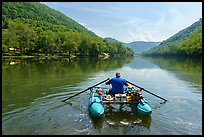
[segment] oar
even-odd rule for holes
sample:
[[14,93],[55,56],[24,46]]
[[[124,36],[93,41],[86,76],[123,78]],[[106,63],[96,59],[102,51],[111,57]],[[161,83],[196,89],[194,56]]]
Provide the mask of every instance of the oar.
[[101,84],[102,83],[107,81],[108,79],[109,81],[109,78],[97,84],[87,88],[87,89],[84,90],[66,99],[61,102],[63,102],[67,101],[67,100],[72,98],[90,89],[96,86]]
[[126,80],[127,82],[141,89],[142,90],[143,90],[161,99],[165,101],[166,103],[167,100],[149,91],[148,91],[145,89],[141,87],[136,85],[133,83]]

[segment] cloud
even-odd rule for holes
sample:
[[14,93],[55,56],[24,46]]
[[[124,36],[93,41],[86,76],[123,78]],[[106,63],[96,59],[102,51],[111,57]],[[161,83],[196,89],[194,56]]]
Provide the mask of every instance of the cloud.
[[148,26],[147,25],[151,23],[147,23],[150,21],[143,18],[135,17],[127,17],[127,19],[123,20],[125,21],[120,24],[123,26],[128,26],[136,28]]
[[154,2],[150,3],[136,2],[130,3],[132,2],[66,2],[68,3],[57,2],[53,3],[41,2],[52,7],[54,7],[67,15],[81,24],[101,37],[111,37],[123,42],[129,42],[142,40],[143,41],[162,41],[167,39],[181,30],[189,26],[199,19],[199,17],[202,17],[202,3],[184,2],[171,2],[167,3],[161,2]]
[[155,41],[155,37],[154,39],[153,36],[152,32],[148,31],[149,30],[145,30],[141,32],[137,34],[138,33],[134,33],[130,31],[128,31],[128,33],[134,41]]
[[122,39],[127,42],[128,40],[129,42],[136,41],[162,41],[164,37],[159,35],[159,30],[161,26],[161,25],[165,24],[165,14],[162,13],[157,21],[156,19],[152,20],[143,18],[135,17],[131,17],[124,21],[121,25],[123,29],[127,29],[127,33],[128,37],[126,36],[127,37]]

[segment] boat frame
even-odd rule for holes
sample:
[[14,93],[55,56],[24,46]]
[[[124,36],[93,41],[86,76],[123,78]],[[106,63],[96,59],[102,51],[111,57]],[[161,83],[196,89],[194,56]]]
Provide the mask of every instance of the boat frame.
[[[104,88],[99,88],[93,87],[95,88],[90,89],[91,94],[92,94],[91,104],[94,103],[101,103],[102,105],[107,104],[131,104],[135,106],[139,113],[146,114],[144,115],[151,114],[152,111],[151,108],[147,102],[142,96],[140,92],[142,90],[137,90],[132,92],[128,92],[126,89],[125,93],[121,93],[115,94],[115,96],[114,97],[109,94],[103,90],[103,93],[101,90],[100,94],[97,89],[102,89]],[[94,102],[94,99],[95,97],[100,98],[100,102]],[[132,97],[136,97],[137,99],[138,100],[133,100]],[[135,94],[131,94],[134,93],[139,93],[139,96]],[[109,100],[107,100],[107,97],[109,97]],[[126,97],[130,97],[129,99]],[[127,94],[130,93],[129,95]],[[95,95],[96,93],[96,97]]]

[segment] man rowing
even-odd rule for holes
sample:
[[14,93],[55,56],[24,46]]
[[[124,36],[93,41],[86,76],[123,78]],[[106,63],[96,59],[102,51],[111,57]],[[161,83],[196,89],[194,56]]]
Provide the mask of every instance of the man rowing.
[[109,91],[109,92],[112,96],[116,96],[114,95],[118,93],[123,93],[124,89],[124,85],[127,86],[128,86],[128,84],[125,79],[121,78],[121,74],[118,72],[114,75],[117,76],[111,79],[104,84],[109,85],[111,84],[112,87]]

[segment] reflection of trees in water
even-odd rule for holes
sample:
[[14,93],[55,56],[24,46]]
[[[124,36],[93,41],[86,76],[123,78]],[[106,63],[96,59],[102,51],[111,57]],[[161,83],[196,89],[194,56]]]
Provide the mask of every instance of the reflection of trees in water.
[[[75,58],[71,59],[67,58],[54,58],[50,59],[30,58],[6,58],[2,60],[2,66],[3,70],[4,68],[8,69],[11,68],[10,63],[11,62],[18,62],[15,67],[12,67],[13,72],[14,71],[16,67],[27,67],[31,66],[33,67],[28,69],[31,69],[41,72],[43,71],[48,73],[53,71],[56,73],[71,73],[78,73],[82,72],[84,73],[88,73],[106,70],[119,68],[128,63],[134,58],[132,57],[127,57],[123,58],[111,58],[104,60],[105,59],[95,58]],[[59,71],[54,71],[56,70],[61,70]]]
[[[122,67],[125,63],[129,63],[133,57],[125,58],[114,58],[106,60],[94,58],[71,58],[73,59],[65,58],[54,58],[50,59],[42,58],[2,58],[2,89],[3,103],[4,111],[11,111],[15,107],[24,107],[30,104],[34,99],[51,94],[55,93],[65,92],[69,92],[77,89],[77,83],[80,83],[81,81],[85,81],[90,78],[90,74],[95,73],[102,71],[110,70]],[[5,107],[11,104],[16,104],[13,108],[11,107]],[[18,62],[18,63],[10,65],[10,62]],[[56,91],[52,88],[58,87]]]
[[[39,76],[39,78],[45,79],[49,79],[55,76],[60,76],[64,75],[65,77],[68,76],[72,76],[72,79],[69,78],[65,80],[61,81],[61,82],[65,84],[69,83],[70,85],[76,83],[78,83],[88,78],[89,76],[88,74],[119,68],[123,66],[125,64],[130,62],[132,58],[132,57],[126,58],[128,57],[124,58],[111,58],[107,60],[100,59],[96,58],[75,58],[71,59],[71,60],[67,58],[47,59],[29,58],[23,59],[15,58],[11,58],[3,59],[2,62],[3,76],[7,76],[11,75],[13,79],[16,79],[33,77]],[[11,60],[13,62],[21,62],[19,63],[14,65],[10,65]],[[35,83],[35,79],[33,79],[34,81]]]
[[180,78],[179,79],[191,82],[193,85],[197,85],[201,87],[202,87],[202,58],[191,57],[143,57],[143,58],[148,60],[157,65],[161,68],[174,73],[176,77]]
[[[99,118],[95,118],[90,115],[90,117],[95,128],[99,130],[99,132],[102,127],[103,129],[104,123],[112,128],[118,128],[122,126],[124,126],[134,128],[140,127],[140,126],[150,129],[151,121],[151,115],[142,115],[137,112],[136,111],[135,107],[129,104],[125,104],[121,105],[122,104],[106,104],[105,107],[105,112],[104,116]],[[120,108],[117,108],[118,107]]]

